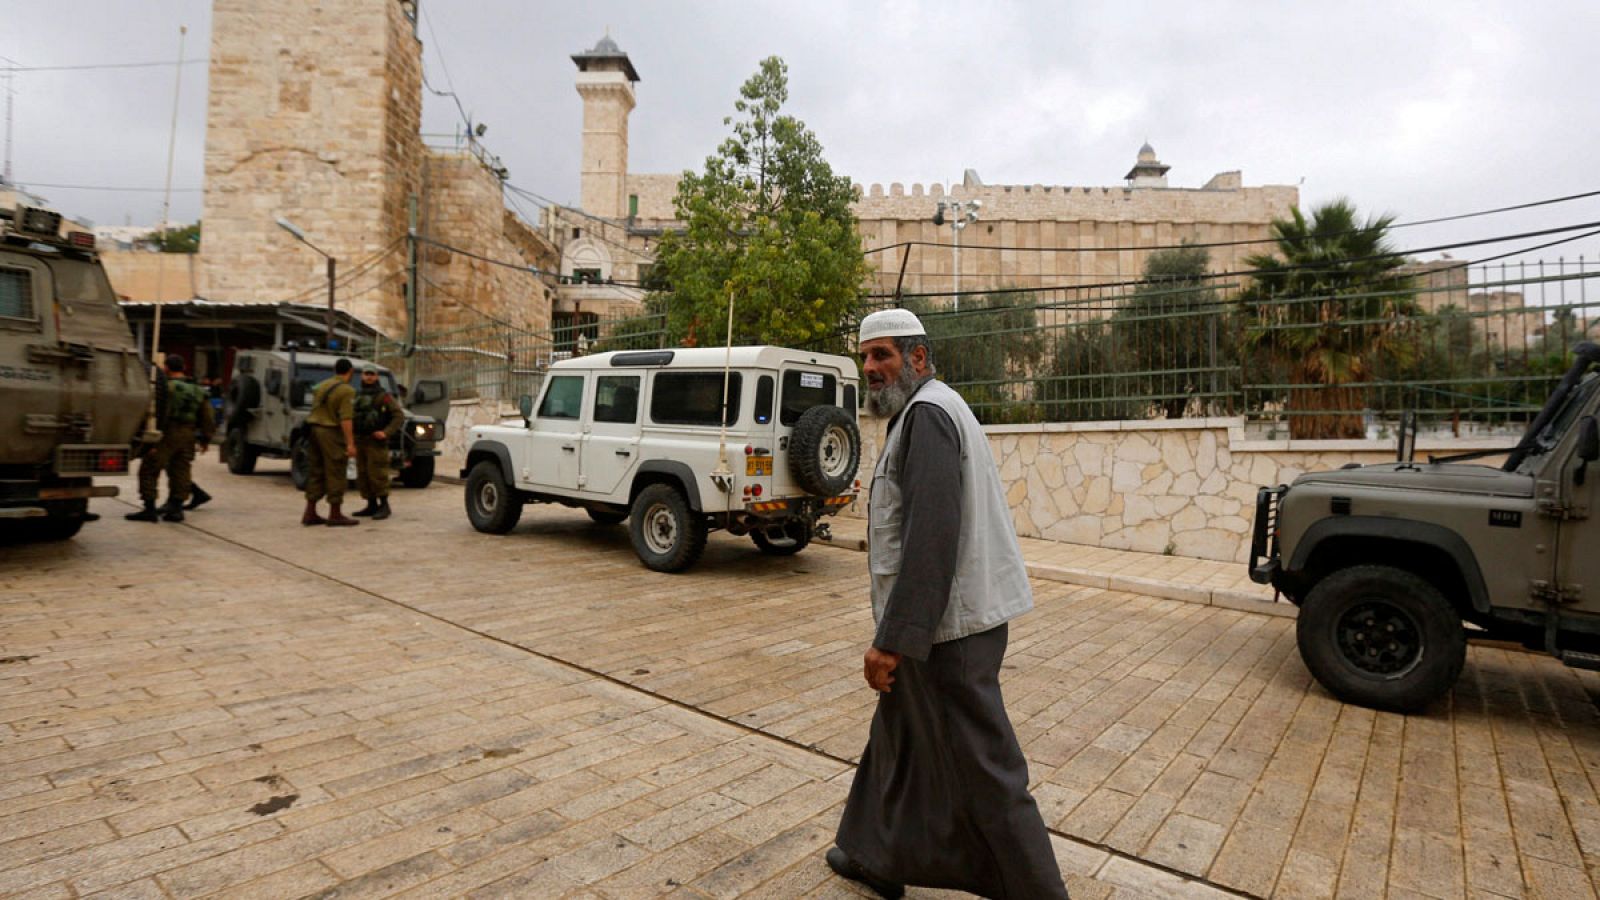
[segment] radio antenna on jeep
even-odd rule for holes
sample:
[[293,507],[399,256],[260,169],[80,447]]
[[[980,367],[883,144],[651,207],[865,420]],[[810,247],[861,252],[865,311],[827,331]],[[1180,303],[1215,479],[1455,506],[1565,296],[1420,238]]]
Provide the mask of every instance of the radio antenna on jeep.
[[729,292],[727,330],[726,334],[724,378],[719,439],[719,458],[717,468],[709,475],[719,489],[731,497],[732,472],[727,459],[726,446],[726,434],[728,419],[728,402],[731,373],[731,358],[733,318],[735,295],[730,285]]

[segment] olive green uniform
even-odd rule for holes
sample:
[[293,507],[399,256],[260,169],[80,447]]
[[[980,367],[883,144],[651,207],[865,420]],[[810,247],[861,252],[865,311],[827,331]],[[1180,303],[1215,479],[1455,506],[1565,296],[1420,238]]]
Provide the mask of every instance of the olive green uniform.
[[305,489],[306,499],[313,504],[325,496],[332,505],[341,505],[346,484],[348,459],[341,422],[353,420],[355,391],[344,379],[335,376],[320,383],[314,388],[312,409],[307,419],[310,434],[307,449],[310,474]]
[[155,504],[159,494],[159,477],[164,470],[168,475],[170,503],[180,507],[190,496],[192,477],[192,463],[195,456],[197,435],[202,443],[210,444],[213,426],[212,411],[205,390],[182,376],[170,376],[166,383],[165,419],[157,424],[163,435],[159,442],[145,449],[141,457],[138,478],[140,496],[148,505]]
[[[389,494],[391,481],[389,442],[404,426],[404,412],[391,395],[378,386],[369,390],[364,386],[356,395],[354,427],[357,445],[357,483],[360,494],[366,500],[386,498]],[[378,430],[385,434],[384,440],[373,437]]]

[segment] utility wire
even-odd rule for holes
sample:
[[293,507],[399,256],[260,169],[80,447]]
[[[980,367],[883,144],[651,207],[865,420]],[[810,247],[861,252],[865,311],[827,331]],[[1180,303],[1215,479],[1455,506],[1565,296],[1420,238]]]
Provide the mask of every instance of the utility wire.
[[183,65],[189,65],[209,62],[206,58],[161,61],[67,65],[29,66],[18,65],[0,66],[0,71],[25,73],[32,72],[74,71],[165,67]]
[[[963,250],[1057,253],[1083,253],[1132,251],[1137,252],[1199,248],[1216,248],[1278,243],[1279,238],[1269,238],[1143,246],[1083,247],[1018,247],[1014,246],[960,245]],[[1394,229],[1443,223],[1556,204],[1600,196],[1600,190],[1596,190],[1526,203],[1441,217],[1390,224],[1387,228]],[[955,248],[955,243],[913,240],[872,248],[862,252],[866,255],[915,246],[942,248]],[[1372,228],[1357,228],[1346,231],[1312,236],[1316,240],[1371,232]]]
[[[126,187],[90,185],[61,184],[33,182],[15,182],[16,185],[28,190],[45,189],[64,190],[81,190],[160,193],[166,189],[150,187]],[[201,192],[203,188],[173,188],[172,192]]]

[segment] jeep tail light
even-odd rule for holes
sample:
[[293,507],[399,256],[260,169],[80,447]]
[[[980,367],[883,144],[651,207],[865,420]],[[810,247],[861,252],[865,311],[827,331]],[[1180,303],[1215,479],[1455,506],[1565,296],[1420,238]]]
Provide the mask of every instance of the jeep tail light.
[[744,453],[748,456],[753,455],[754,449],[753,445],[746,445],[744,449]]
[[763,491],[761,484],[754,484],[751,489],[753,496],[760,497]]
[[119,450],[105,450],[100,453],[97,462],[98,471],[110,473],[118,473],[128,471],[127,452]]
[[95,248],[96,239],[94,234],[89,232],[72,232],[68,237],[68,241],[70,246],[81,249],[91,250]]

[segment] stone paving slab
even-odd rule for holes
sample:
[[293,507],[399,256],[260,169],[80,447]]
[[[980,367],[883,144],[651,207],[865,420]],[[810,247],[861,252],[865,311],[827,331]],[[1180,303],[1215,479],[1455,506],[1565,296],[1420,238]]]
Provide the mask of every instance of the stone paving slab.
[[[1066,871],[1094,877],[1074,894],[1218,889],[1258,896],[1592,896],[1600,815],[1594,784],[1600,753],[1591,673],[1575,672],[1543,657],[1474,646],[1459,689],[1426,715],[1401,717],[1342,706],[1313,684],[1295,654],[1291,621],[1208,605],[1040,580],[1037,612],[1017,622],[1002,682],[1046,818],[1083,858],[1067,857]],[[808,805],[806,785],[836,783],[864,742],[872,699],[859,684],[860,648],[870,629],[863,556],[819,548],[785,560],[762,557],[748,542],[717,535],[698,569],[677,577],[649,573],[634,561],[623,529],[593,526],[580,514],[538,507],[511,536],[480,536],[465,525],[459,489],[442,486],[395,497],[396,519],[347,531],[299,528],[297,499],[281,476],[234,477],[205,475],[224,491],[192,524],[286,562],[290,572],[332,578],[420,611],[615,679],[610,688],[690,707],[727,727],[753,728],[798,756],[784,765],[811,780],[787,791],[786,831],[754,831],[802,847],[815,838],[791,833],[829,811]],[[451,708],[446,677],[420,685],[407,681],[368,705],[397,720],[323,737],[355,738],[386,761],[353,771],[326,760],[308,785],[339,801],[428,779],[421,795],[454,786],[459,766],[417,762],[419,775],[382,774],[417,757],[460,752],[457,733],[502,711],[529,718],[518,691],[484,699],[476,715]],[[518,769],[543,781],[582,771],[620,809],[661,814],[627,756],[592,760],[564,741]],[[83,791],[81,780],[54,784],[53,772],[106,766],[92,758],[26,767],[0,781],[0,824],[10,804],[45,791]],[[14,716],[9,695],[0,722],[26,721],[73,700],[67,659],[28,660],[45,668]],[[143,690],[164,703],[158,717],[201,715],[187,675],[163,670]],[[733,878],[732,893],[838,895],[837,880],[794,887],[812,877],[795,864],[754,886]],[[732,788],[745,770],[714,786],[715,818],[796,777],[779,771]],[[121,724],[132,700],[125,685],[104,706],[81,711],[91,749]],[[123,742],[129,756],[174,753],[164,717]],[[368,806],[404,828],[433,808],[408,793]],[[75,738],[45,732],[18,759],[83,756]],[[536,712],[591,717],[604,707],[598,698],[561,695]],[[714,836],[635,860],[610,879],[669,854],[675,859],[716,851]],[[250,684],[253,653],[219,660],[219,684]],[[429,850],[393,861],[425,884],[441,878]],[[75,654],[100,639],[120,649],[127,638],[85,631],[51,635]],[[511,801],[496,797],[438,814],[481,810],[499,823]],[[218,841],[240,827],[212,814],[195,829]],[[239,700],[250,717],[277,709],[275,696]],[[202,717],[192,727],[219,741],[226,721]],[[165,568],[150,583],[181,587],[188,574]],[[149,834],[188,819],[146,814]],[[250,639],[282,643],[281,634],[258,624]],[[647,852],[657,831],[622,837]],[[0,724],[0,757],[13,751],[7,724]],[[530,834],[551,825],[524,815]],[[92,816],[59,826],[94,829]]]
[[[70,543],[0,548],[0,896],[520,896],[862,896],[822,864],[853,769],[844,763],[407,609],[368,592],[189,527],[123,523],[115,503],[96,502],[108,516]],[[1143,898],[1165,894],[1164,876],[1183,896],[1225,896],[1102,850],[1059,839],[1055,842],[1075,897]],[[391,584],[416,584],[401,555],[385,558],[355,533],[293,528],[296,535],[333,542],[373,560]],[[439,594],[453,591],[448,579],[430,585]]]

